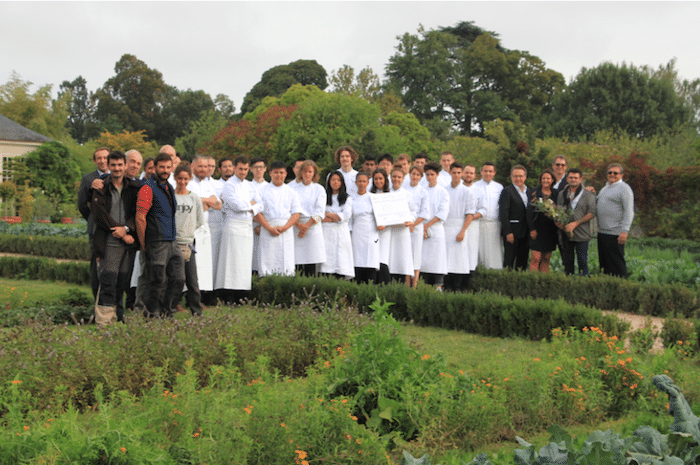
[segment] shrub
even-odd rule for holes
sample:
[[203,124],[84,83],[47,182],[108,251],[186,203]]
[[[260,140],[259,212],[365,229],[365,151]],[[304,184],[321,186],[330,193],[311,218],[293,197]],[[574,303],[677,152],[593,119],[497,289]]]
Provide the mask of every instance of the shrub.
[[72,237],[52,236],[35,236],[19,235],[0,233],[0,252],[6,252],[24,254],[63,259],[80,260],[89,261],[91,254],[87,237],[82,237],[76,238]]

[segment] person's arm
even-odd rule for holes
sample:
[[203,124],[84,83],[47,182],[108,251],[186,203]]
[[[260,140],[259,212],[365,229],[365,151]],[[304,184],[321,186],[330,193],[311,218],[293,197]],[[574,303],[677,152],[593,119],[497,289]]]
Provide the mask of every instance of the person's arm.
[[279,232],[281,233],[285,232],[290,228],[296,224],[299,219],[301,215],[301,213],[297,212],[292,215],[285,225],[276,227]]
[[78,192],[77,206],[79,211],[85,220],[87,220],[89,216],[90,212],[90,203],[89,192],[91,180],[88,179],[88,175],[86,175],[81,179],[81,183]]
[[135,219],[137,235],[142,252],[145,251],[145,236],[147,225],[146,216],[152,205],[152,191],[149,185],[144,185],[139,191],[137,199],[137,203]]
[[473,220],[474,216],[473,214],[467,214],[464,221],[462,229],[461,229],[456,238],[457,243],[458,242],[462,242],[465,236],[467,230],[469,226]]
[[634,197],[633,192],[630,186],[624,183],[623,187],[626,188],[621,192],[622,198],[623,211],[622,226],[623,231],[618,237],[618,244],[625,244],[634,218]]

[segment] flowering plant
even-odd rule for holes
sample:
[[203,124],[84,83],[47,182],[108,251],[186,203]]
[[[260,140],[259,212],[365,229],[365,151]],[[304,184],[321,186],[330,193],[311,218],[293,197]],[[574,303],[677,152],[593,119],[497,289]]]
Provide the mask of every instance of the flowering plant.
[[[556,205],[552,199],[547,199],[537,198],[533,201],[533,205],[536,211],[544,213],[548,217],[552,219],[556,223],[566,225],[574,220],[574,214],[571,209],[561,206]],[[573,237],[573,231],[569,233],[570,237]]]

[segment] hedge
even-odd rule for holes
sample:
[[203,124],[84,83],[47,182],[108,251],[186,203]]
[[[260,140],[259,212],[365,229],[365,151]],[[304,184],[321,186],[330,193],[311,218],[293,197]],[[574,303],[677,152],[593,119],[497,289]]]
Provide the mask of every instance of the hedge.
[[440,293],[430,286],[421,286],[417,289],[410,289],[401,284],[378,286],[328,278],[270,276],[254,281],[252,295],[256,300],[290,307],[295,301],[308,299],[322,301],[334,299],[356,306],[360,311],[369,312],[369,306],[375,299],[380,298],[393,303],[390,310],[396,320],[412,321],[416,324],[464,331],[494,337],[521,337],[533,340],[549,339],[552,329],[575,327],[580,329],[586,326],[598,326],[611,335],[620,336],[629,328],[628,324],[611,315],[604,316],[600,310],[582,305],[573,305],[562,300],[537,300],[530,298],[512,298],[488,292],[475,294],[461,293]]
[[696,292],[682,285],[644,283],[631,281],[616,277],[601,275],[588,277],[568,276],[558,273],[536,273],[505,270],[488,270],[479,268],[473,275],[471,282],[472,289],[477,292],[493,292],[510,297],[529,296],[538,299],[562,299],[570,303],[586,305],[607,310],[618,310],[629,313],[663,317],[674,315],[694,318],[698,309],[698,296]]
[[0,252],[14,253],[73,260],[90,260],[90,252],[88,237],[73,238],[75,237],[49,236],[36,235],[38,236],[19,235],[4,233],[0,233]]
[[64,282],[74,284],[90,284],[90,279],[89,262],[66,262],[60,263],[55,260],[45,258],[23,257],[0,257],[0,276],[5,278],[54,281]]

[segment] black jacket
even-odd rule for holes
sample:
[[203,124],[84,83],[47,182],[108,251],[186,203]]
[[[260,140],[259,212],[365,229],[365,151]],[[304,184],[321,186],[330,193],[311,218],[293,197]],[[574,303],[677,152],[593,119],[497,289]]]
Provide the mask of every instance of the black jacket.
[[104,185],[102,189],[98,189],[92,190],[92,195],[91,208],[95,224],[95,229],[93,245],[95,252],[98,257],[104,257],[108,235],[112,234],[111,228],[117,226],[128,226],[130,230],[129,234],[135,239],[134,244],[128,246],[136,250],[139,248],[135,222],[136,206],[136,202],[140,184],[136,181],[131,180],[124,177],[124,186],[121,193],[121,198],[124,202],[126,223],[124,224],[117,223],[110,215],[112,198],[110,191],[111,181],[111,177],[109,176],[104,179]]

